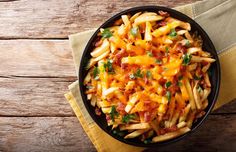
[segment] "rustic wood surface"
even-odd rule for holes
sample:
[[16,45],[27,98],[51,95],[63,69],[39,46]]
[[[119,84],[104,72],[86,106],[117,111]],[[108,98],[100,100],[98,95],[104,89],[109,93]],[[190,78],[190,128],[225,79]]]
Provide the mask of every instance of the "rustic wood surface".
[[[67,90],[67,86],[71,83],[76,80],[72,57],[67,38],[68,34],[74,33],[97,27],[103,22],[114,14],[124,9],[136,6],[159,4],[172,7],[197,1],[197,0],[134,0],[111,1],[107,0],[100,1],[96,0],[46,0],[0,0],[0,85],[0,151],[26,152],[47,151],[95,151],[95,149],[84,132],[66,100],[63,95]],[[199,130],[180,142],[153,150],[153,148],[147,151],[169,151],[174,149],[176,151],[236,151],[236,102],[232,102],[211,113],[207,120]]]

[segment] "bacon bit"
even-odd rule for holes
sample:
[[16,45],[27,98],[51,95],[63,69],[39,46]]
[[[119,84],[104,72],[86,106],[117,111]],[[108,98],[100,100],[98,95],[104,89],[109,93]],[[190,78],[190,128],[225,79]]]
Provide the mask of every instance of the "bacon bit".
[[201,63],[203,67],[204,66],[205,66],[209,63],[204,61]]
[[101,111],[97,106],[95,109],[95,114],[99,116],[101,115]]
[[128,66],[128,64],[126,63],[122,63],[121,66],[121,67],[124,71]]
[[167,80],[163,79],[165,78],[160,78],[159,80],[159,84],[163,86],[165,85],[163,84],[165,84]]
[[179,43],[180,44],[177,44],[175,51],[178,52],[182,52],[180,53],[186,54],[187,52],[187,51],[186,47]]
[[145,99],[144,104],[150,104],[152,102],[150,100],[146,100]]
[[169,115],[164,115],[162,119],[164,120],[168,120],[169,119]]
[[127,106],[121,102],[118,102],[116,110],[119,111],[124,111],[125,110],[125,106]]
[[123,49],[122,49],[115,55],[114,60],[114,62],[120,65],[121,61],[121,59],[125,56],[127,56],[127,54],[125,50]]
[[182,72],[182,73],[186,70],[186,66],[181,65],[180,68],[180,72]]
[[166,26],[168,24],[164,21],[161,21],[156,24],[159,26]]
[[162,11],[158,11],[159,15],[163,16],[164,17],[169,17],[171,15],[167,12]]
[[99,47],[102,43],[103,42],[101,38],[100,40],[95,43],[95,47]]
[[165,129],[162,129],[158,130],[158,135],[162,135],[166,133]]
[[106,118],[106,120],[109,121],[111,120],[110,114],[109,116],[107,113]]
[[176,125],[172,126],[168,128],[165,128],[165,131],[168,132],[172,132],[177,130],[178,129]]
[[159,52],[153,52],[153,55],[156,59],[161,60],[164,55],[163,53]]
[[149,122],[151,119],[151,114],[148,110],[147,112],[144,112],[144,120],[145,122]]
[[149,83],[147,82],[149,82],[147,77],[145,75],[144,79],[144,83],[147,84]]
[[201,111],[200,113],[196,115],[196,118],[200,118],[206,114],[206,112],[205,111]]

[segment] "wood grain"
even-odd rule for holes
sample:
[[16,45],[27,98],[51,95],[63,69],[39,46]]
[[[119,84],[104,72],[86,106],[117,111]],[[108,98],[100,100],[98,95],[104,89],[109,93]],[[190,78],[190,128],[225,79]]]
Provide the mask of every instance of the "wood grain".
[[76,75],[73,63],[72,54],[67,40],[0,40],[0,53],[1,51],[0,59],[1,63],[0,64],[0,76],[28,76],[45,77],[43,76],[52,77],[61,77],[76,76]]
[[49,78],[51,79],[45,78],[17,78],[11,77],[13,78],[0,78],[0,116],[75,116],[69,104],[64,97],[64,93],[68,92],[67,86],[71,83],[77,79],[75,78]]
[[108,0],[102,0],[98,1],[90,0],[66,0],[62,1],[54,0],[46,0],[29,1],[21,0],[19,1],[1,2],[0,9],[0,38],[4,39],[9,38],[66,38],[70,34],[83,31],[92,28],[97,27],[113,15],[123,10],[131,7],[147,5],[163,5],[171,7],[177,6],[196,1],[198,0],[174,0],[176,1],[168,0],[157,0],[159,1],[151,0],[128,0],[116,0],[112,1]]
[[[15,152],[22,151],[27,152],[46,151],[58,151],[56,152],[65,151],[95,151],[91,143],[88,139],[77,121],[76,117],[27,117],[29,118],[21,117],[2,117],[0,123],[0,151],[8,151]],[[160,151],[164,152],[173,151],[173,148],[175,152],[187,151],[197,152],[206,151],[236,151],[236,134],[235,130],[236,124],[236,115],[227,116],[223,115],[213,116],[211,115],[203,125],[203,126],[194,133],[188,136],[183,140],[179,142],[154,149],[148,151]]]
[[44,118],[40,117],[2,117],[0,123],[0,151],[7,152],[43,152],[41,151],[48,152],[53,152],[51,151],[61,152],[68,151],[66,152],[85,151],[95,151],[94,147],[86,135],[75,117],[48,117]]

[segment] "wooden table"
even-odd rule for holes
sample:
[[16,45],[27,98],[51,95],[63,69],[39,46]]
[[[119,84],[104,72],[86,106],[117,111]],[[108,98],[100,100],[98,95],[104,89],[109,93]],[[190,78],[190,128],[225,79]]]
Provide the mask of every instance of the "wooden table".
[[[197,0],[128,0],[117,1],[101,0],[96,1],[88,0],[31,0],[0,0],[0,106],[0,151],[22,151],[26,152],[39,151],[95,151],[95,149],[81,127],[73,112],[63,95],[67,90],[67,86],[71,83],[76,80],[75,72],[70,49],[68,45],[68,35],[74,33],[83,31],[98,26],[114,14],[124,9],[136,6],[158,4],[172,7],[196,1]],[[208,119],[196,132],[189,136],[184,140],[174,144],[156,149],[156,151],[180,151],[184,150],[189,151],[236,151],[236,102],[229,104],[218,110],[211,113]]]

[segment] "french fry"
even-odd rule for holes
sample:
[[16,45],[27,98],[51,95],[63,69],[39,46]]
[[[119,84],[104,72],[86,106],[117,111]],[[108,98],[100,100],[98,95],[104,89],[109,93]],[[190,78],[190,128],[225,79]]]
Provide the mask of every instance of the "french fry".
[[197,63],[194,63],[187,66],[188,71],[192,71],[196,69],[197,67]]
[[192,48],[188,48],[187,51],[189,54],[194,54],[202,50],[200,49],[202,48],[196,47],[190,47]]
[[204,75],[204,80],[207,86],[207,87],[211,87],[211,85],[208,74],[206,72]]
[[181,122],[177,124],[177,128],[181,128],[186,126],[188,124],[184,121]]
[[208,95],[210,94],[211,90],[210,88],[207,88],[203,90],[203,97],[201,99],[202,102],[207,99]]
[[210,66],[210,63],[206,64],[208,65],[203,66],[202,71],[204,73],[206,73]]
[[[109,52],[109,43],[107,39],[105,39],[100,47],[97,47],[90,53],[92,57],[98,57],[105,53],[105,52]],[[97,61],[99,61],[98,59]]]
[[135,13],[130,19],[130,22],[133,23],[134,21],[142,12],[137,12],[139,13]]
[[129,19],[127,15],[123,15],[121,16],[123,23],[124,21],[125,26],[129,26],[130,24],[130,23]]
[[188,93],[190,98],[189,101],[190,101],[191,109],[194,111],[196,108],[195,101],[193,95],[192,88],[188,79],[185,79],[186,87]]
[[152,37],[151,33],[152,25],[151,26],[150,22],[146,22],[146,26],[144,38],[146,41],[152,41]]
[[197,109],[201,109],[202,106],[202,102],[201,102],[199,93],[197,88],[199,87],[198,84],[198,80],[195,84],[195,85],[193,89],[193,94],[195,101]]
[[103,113],[108,114],[111,112],[111,107],[103,107],[101,108]]
[[84,85],[88,84],[91,80],[91,72],[88,72],[88,73],[85,78],[83,83]]
[[91,100],[92,96],[92,94],[87,94],[87,100]]
[[138,94],[136,94],[132,96],[126,106],[125,109],[125,110],[128,114],[134,105],[139,99],[139,98]]
[[125,136],[124,139],[133,138],[137,137],[148,131],[148,129],[144,129],[140,130],[137,130]]
[[186,119],[191,107],[189,103],[184,109],[184,110],[179,119],[179,123],[186,120]]
[[167,133],[166,134],[157,136],[152,139],[152,142],[160,142],[175,138],[184,134],[190,131],[190,128],[186,127],[182,128],[176,131]]
[[114,95],[115,91],[116,91],[120,88],[116,87],[113,87],[109,88],[103,91],[102,95],[107,98],[111,96],[112,95]]
[[195,117],[195,113],[197,113],[195,111],[191,111],[188,116],[187,119],[186,124],[187,122],[187,127],[191,128],[193,121]]
[[93,107],[95,107],[95,106],[97,102],[97,97],[93,94],[91,98],[91,101],[90,102]]
[[186,88],[185,84],[183,80],[181,80],[179,81],[181,85],[180,84],[180,89],[182,94],[182,98],[186,101],[189,100],[189,95]]
[[171,126],[176,125],[177,122],[179,118],[180,114],[180,110],[178,109],[176,109],[174,114],[170,122],[169,127],[173,127]]
[[120,130],[129,130],[144,129],[149,129],[150,127],[149,123],[140,123],[136,124],[132,124],[122,125],[120,126]]
[[202,106],[203,104],[202,109],[203,111],[208,105],[208,100],[206,100],[208,99],[204,100]]
[[203,61],[211,63],[216,61],[215,60],[215,59],[205,57],[201,57],[193,55],[192,54],[191,62],[203,62]]
[[109,53],[111,52],[107,51],[105,52],[99,56],[94,59],[95,61],[99,61],[105,58],[109,55]]
[[153,14],[148,13],[150,14],[144,13],[142,14],[136,18],[134,20],[134,24],[138,25],[142,23],[149,22],[158,21],[163,19],[163,17],[159,15]]

